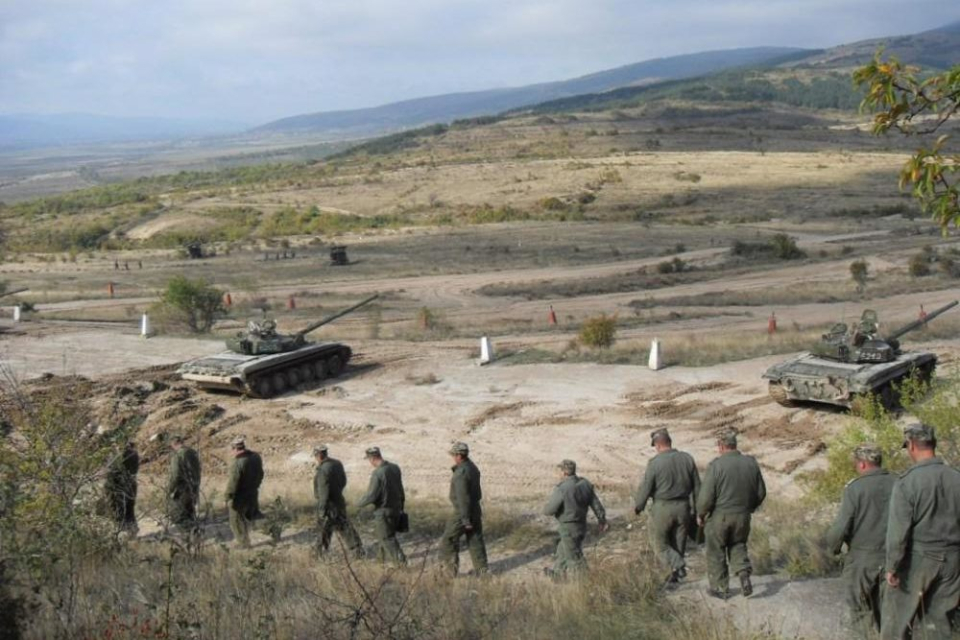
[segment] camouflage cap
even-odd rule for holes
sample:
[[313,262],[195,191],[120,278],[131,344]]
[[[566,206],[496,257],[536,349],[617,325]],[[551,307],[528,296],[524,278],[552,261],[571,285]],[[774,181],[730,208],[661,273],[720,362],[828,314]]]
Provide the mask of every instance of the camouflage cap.
[[373,458],[381,458],[382,456],[380,448],[376,446],[373,446],[366,449],[364,458],[368,459]]
[[651,446],[655,446],[657,439],[665,439],[670,442],[671,438],[667,428],[661,428],[654,431],[650,434],[651,442]]
[[935,429],[932,426],[921,423],[915,423],[904,427],[904,441],[903,446],[905,449],[910,441],[929,443],[936,443]]
[[328,452],[328,446],[325,444],[321,445],[317,445],[313,447],[313,455],[318,455],[322,453],[325,454]]
[[725,447],[737,447],[737,438],[738,434],[736,430],[731,429],[729,430],[722,431],[717,434],[717,443]]
[[565,459],[556,466],[570,476],[576,473],[577,466],[575,461],[567,459]]
[[245,436],[236,436],[231,442],[231,446],[238,449],[245,448]]
[[465,456],[469,455],[469,447],[466,443],[460,442],[454,442],[448,452],[452,455],[461,455]]
[[882,451],[876,444],[870,443],[863,443],[854,449],[853,455],[856,460],[867,462],[878,465],[882,463]]

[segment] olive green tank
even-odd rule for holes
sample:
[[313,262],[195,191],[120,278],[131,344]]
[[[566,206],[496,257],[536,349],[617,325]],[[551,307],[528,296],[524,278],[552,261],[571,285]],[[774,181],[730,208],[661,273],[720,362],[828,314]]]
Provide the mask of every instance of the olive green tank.
[[954,301],[882,337],[878,316],[874,310],[865,310],[856,326],[852,329],[845,324],[838,324],[822,337],[812,350],[769,368],[762,376],[769,381],[769,393],[774,400],[785,406],[791,406],[799,400],[850,407],[857,398],[870,394],[878,395],[885,407],[896,406],[896,385],[913,374],[925,379],[932,378],[937,361],[936,355],[930,352],[901,350],[899,339],[909,332],[921,327],[959,303]]
[[259,398],[266,398],[277,395],[304,382],[338,376],[352,356],[351,347],[340,343],[311,343],[306,340],[307,334],[376,300],[377,294],[359,303],[309,325],[299,332],[287,335],[278,333],[274,320],[250,321],[246,330],[227,340],[226,344],[228,351],[184,363],[177,371],[183,379],[193,381],[201,388],[231,391]]

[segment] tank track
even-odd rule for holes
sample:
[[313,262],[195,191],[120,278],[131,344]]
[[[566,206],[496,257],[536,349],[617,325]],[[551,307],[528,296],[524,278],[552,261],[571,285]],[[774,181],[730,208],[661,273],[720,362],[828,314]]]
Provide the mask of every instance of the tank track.
[[342,373],[351,354],[348,348],[337,353],[312,359],[302,360],[267,370],[254,373],[246,380],[242,391],[245,395],[256,398],[265,399],[279,395],[290,389],[294,389],[303,383],[323,380],[329,378],[336,378]]

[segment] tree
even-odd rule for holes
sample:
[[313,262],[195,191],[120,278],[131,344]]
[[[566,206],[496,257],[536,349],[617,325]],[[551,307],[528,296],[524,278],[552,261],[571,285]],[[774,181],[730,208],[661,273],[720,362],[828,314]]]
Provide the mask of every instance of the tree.
[[868,277],[868,264],[865,260],[861,259],[855,261],[850,264],[850,270],[851,276],[857,286],[858,291],[861,291],[865,288]]
[[193,332],[208,332],[211,328],[218,315],[224,313],[223,300],[223,292],[202,279],[192,280],[182,276],[176,276],[169,281],[166,289],[161,298],[161,303],[176,314],[181,321]]
[[[854,82],[866,90],[866,96],[861,103],[861,109],[875,111],[873,130],[876,135],[885,134],[893,128],[907,136],[932,136],[943,131],[945,123],[960,110],[960,64],[940,74],[923,75],[918,67],[904,65],[894,56],[884,60],[882,50],[877,52],[872,62],[857,69],[853,75]],[[902,168],[899,186],[903,189],[909,185],[913,194],[920,202],[923,208],[945,231],[950,224],[957,226],[960,222],[960,152],[948,148],[949,136],[941,135],[919,149]]]

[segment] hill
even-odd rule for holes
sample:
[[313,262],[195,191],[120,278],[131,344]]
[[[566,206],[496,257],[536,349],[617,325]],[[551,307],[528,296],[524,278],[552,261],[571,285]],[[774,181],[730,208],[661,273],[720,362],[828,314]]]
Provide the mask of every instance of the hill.
[[537,84],[521,87],[440,95],[403,101],[372,108],[308,114],[281,119],[256,128],[255,133],[276,133],[321,132],[343,135],[367,135],[432,123],[492,114],[568,96],[606,91],[620,87],[640,85],[665,80],[694,77],[733,67],[754,65],[798,54],[811,53],[801,49],[780,47],[758,47],[719,51],[713,51],[649,60],[564,81]]

